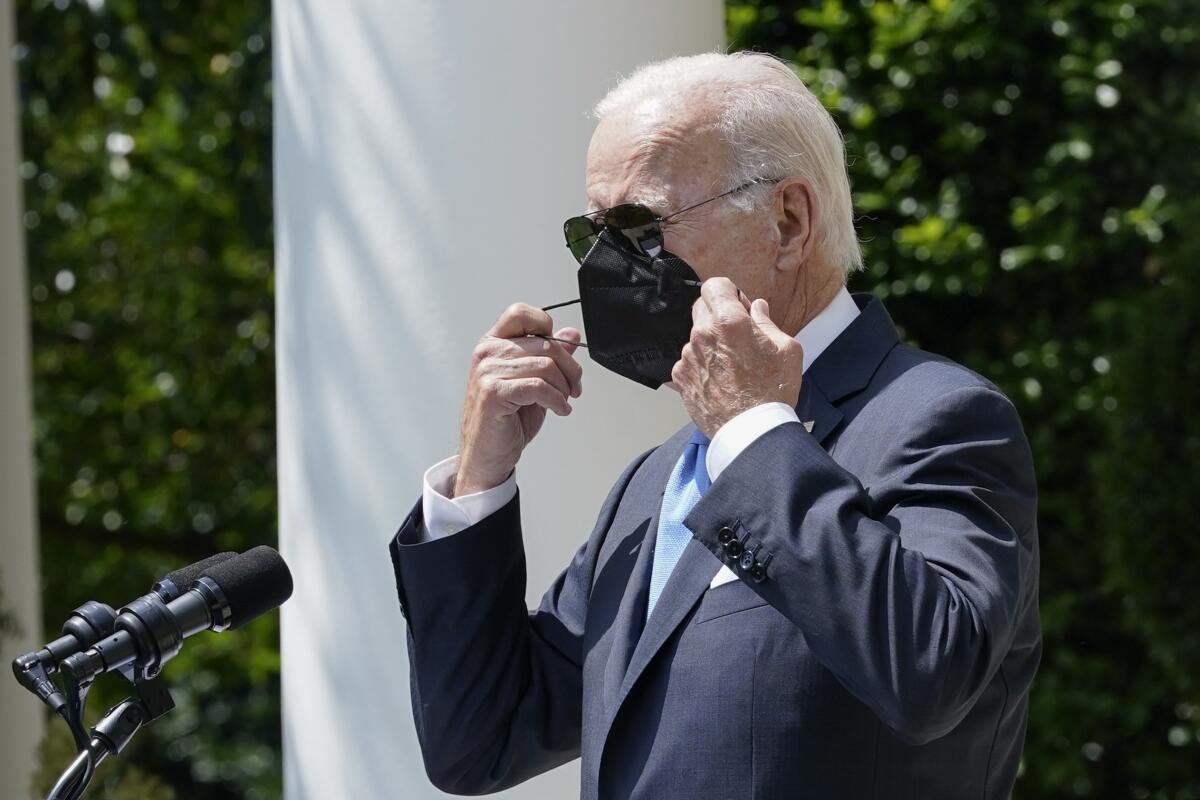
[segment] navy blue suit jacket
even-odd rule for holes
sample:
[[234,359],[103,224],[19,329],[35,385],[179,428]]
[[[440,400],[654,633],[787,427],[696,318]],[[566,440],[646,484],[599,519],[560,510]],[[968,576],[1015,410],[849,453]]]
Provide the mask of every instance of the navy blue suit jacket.
[[[526,574],[518,495],[500,510],[459,534],[420,543],[420,499],[390,543],[401,607],[406,618],[413,712],[427,773],[436,786],[453,793],[482,794],[506,788],[582,756],[582,798],[739,798],[998,800],[1011,794],[1025,733],[1029,689],[1040,657],[1036,493],[1030,451],[1014,406],[993,384],[958,364],[903,344],[878,298],[857,293],[861,313],[811,366],[804,378],[797,413],[813,430],[788,422],[761,436],[730,463],[684,521],[693,534],[648,622],[644,617],[662,491],[694,425],[636,457],[613,484],[590,535],[532,612],[525,605]],[[742,579],[708,588],[723,561]]]

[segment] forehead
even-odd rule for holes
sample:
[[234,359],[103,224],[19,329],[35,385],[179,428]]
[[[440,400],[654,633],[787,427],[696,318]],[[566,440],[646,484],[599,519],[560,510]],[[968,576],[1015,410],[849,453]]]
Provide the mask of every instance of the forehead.
[[648,103],[634,109],[607,117],[599,123],[593,135],[587,154],[586,187],[589,211],[629,202],[639,202],[661,211],[708,190],[719,184],[727,158],[727,148],[715,125],[696,114],[679,113],[660,104]]

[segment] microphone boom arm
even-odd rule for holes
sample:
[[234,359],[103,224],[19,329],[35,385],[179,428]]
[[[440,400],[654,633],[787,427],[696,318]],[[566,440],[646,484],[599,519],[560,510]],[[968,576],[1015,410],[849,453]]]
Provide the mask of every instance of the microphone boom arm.
[[174,701],[159,677],[138,681],[134,684],[135,696],[128,698],[109,710],[91,731],[91,739],[62,774],[45,800],[77,800],[83,793],[92,779],[96,769],[106,757],[121,753],[139,729],[174,709]]

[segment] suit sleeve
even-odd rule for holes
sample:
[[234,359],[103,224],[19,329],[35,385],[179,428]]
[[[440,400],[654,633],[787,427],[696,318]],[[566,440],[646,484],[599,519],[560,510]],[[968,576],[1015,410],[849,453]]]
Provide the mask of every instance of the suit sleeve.
[[609,492],[591,534],[544,595],[538,608],[531,612],[525,605],[526,565],[520,518],[520,490],[498,511],[454,535],[427,541],[420,540],[422,503],[419,499],[389,546],[402,613],[406,619],[412,710],[426,771],[435,786],[453,794],[483,794],[503,790],[578,757],[580,753],[584,625],[597,554],[627,484],[649,450],[629,465]]
[[[797,423],[785,423],[763,434],[734,459],[684,520],[698,539],[802,631],[815,656],[904,741],[920,745],[946,734],[962,720],[994,675],[1010,644],[1029,576],[1022,574],[1035,535],[1036,493],[1031,455],[1015,409],[1001,393],[982,386],[961,388],[945,394],[904,423],[899,441],[887,448],[879,482],[868,491],[853,474],[844,469]],[[723,527],[745,548],[741,559],[733,557],[722,540]],[[753,560],[765,568],[760,581],[752,580]]]

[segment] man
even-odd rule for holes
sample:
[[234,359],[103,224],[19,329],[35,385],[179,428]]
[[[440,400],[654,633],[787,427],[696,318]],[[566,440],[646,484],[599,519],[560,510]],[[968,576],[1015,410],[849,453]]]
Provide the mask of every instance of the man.
[[550,410],[565,416],[581,390],[577,329],[554,330],[547,312],[519,303],[506,310],[474,350],[461,424],[459,452],[427,471],[424,492],[390,546],[402,609],[407,619],[413,711],[427,772],[440,789],[465,794],[497,792],[581,755],[583,798],[1006,798],[1012,791],[1024,738],[1029,688],[1040,657],[1036,493],[1029,449],[1014,408],[992,383],[952,361],[904,345],[878,298],[846,292],[846,276],[860,265],[841,138],[833,120],[785,64],[762,54],[708,54],[647,65],[621,83],[599,105],[585,173],[591,212],[568,222],[592,360],[653,388],[669,380],[694,423],[636,457],[614,483],[588,538],[533,612],[524,607],[525,567],[514,465]]

